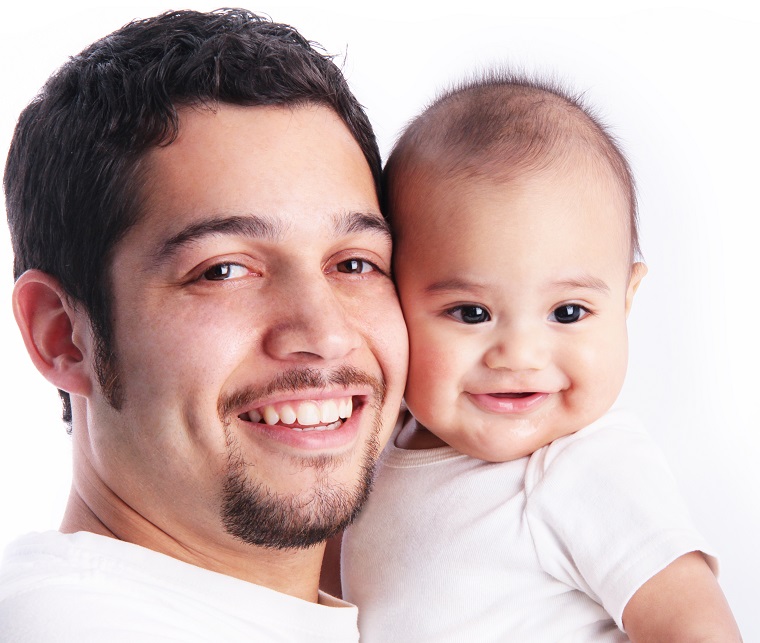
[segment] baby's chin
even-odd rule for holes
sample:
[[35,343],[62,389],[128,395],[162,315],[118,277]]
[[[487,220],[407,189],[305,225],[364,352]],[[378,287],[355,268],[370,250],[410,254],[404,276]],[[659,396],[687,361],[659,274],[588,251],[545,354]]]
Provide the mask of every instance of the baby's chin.
[[[550,396],[526,411],[518,405],[516,411],[501,413],[486,411],[476,407],[448,415],[445,422],[441,422],[440,414],[424,413],[429,409],[421,409],[420,416],[415,415],[417,425],[427,436],[425,443],[431,446],[417,448],[430,448],[447,445],[468,456],[494,463],[512,461],[528,456],[558,439],[572,435],[602,417],[609,409],[609,405],[594,404],[574,412],[565,412],[561,404],[553,404]],[[410,407],[410,411],[414,416],[414,408]]]

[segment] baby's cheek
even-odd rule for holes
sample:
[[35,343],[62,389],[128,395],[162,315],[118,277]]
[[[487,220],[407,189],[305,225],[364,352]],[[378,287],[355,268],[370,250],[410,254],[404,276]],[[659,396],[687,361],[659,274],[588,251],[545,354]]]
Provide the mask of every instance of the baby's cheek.
[[424,345],[410,345],[410,356],[407,385],[407,390],[412,389],[413,392],[421,393],[423,391],[429,391],[434,385],[438,379],[439,374],[436,368],[436,356],[432,350],[426,350]]
[[588,421],[593,421],[606,412],[618,396],[624,381],[627,362],[626,338],[622,336],[610,336],[607,341],[591,343],[582,347],[576,352],[571,374],[573,396],[571,398],[576,411],[589,415]]
[[443,342],[439,338],[429,334],[422,336],[417,334],[410,336],[410,372],[417,380],[416,384],[430,388],[438,388],[445,384],[449,384],[461,380],[462,370],[466,369],[464,351],[453,341],[447,338]]
[[419,406],[434,408],[441,404],[451,403],[451,395],[450,390],[453,384],[458,379],[456,366],[451,357],[451,351],[438,350],[435,344],[413,344],[410,354],[409,374],[407,384],[407,401],[415,400]]
[[605,384],[608,389],[616,396],[622,386],[627,367],[628,355],[628,343],[624,325],[622,330],[609,333],[604,344],[598,347],[594,354],[588,359],[594,366],[594,371],[601,384]]

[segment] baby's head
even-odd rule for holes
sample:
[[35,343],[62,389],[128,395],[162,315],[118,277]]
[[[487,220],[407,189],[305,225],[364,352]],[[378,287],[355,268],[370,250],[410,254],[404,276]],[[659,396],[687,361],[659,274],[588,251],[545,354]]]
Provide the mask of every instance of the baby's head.
[[410,365],[406,402],[420,424],[463,453],[492,462],[519,458],[598,419],[610,408],[621,390],[627,364],[626,318],[637,286],[647,270],[638,257],[635,193],[629,166],[613,140],[579,102],[559,89],[522,78],[493,76],[450,90],[411,123],[394,148],[385,170],[387,207],[395,233],[395,274],[410,335]]

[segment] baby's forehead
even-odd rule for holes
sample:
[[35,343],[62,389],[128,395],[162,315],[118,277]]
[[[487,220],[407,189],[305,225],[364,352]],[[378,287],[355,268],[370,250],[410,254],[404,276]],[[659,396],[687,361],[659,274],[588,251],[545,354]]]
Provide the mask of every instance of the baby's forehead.
[[420,184],[417,196],[411,194],[407,206],[400,211],[395,260],[397,268],[407,275],[412,268],[417,280],[438,282],[466,276],[477,283],[488,283],[491,292],[512,293],[504,296],[516,296],[523,291],[548,292],[549,285],[590,275],[607,280],[611,273],[616,281],[630,268],[630,236],[628,231],[625,200],[612,178],[576,167],[570,168],[551,167],[541,171],[525,173],[506,181],[488,178],[458,177],[437,180],[433,177]]
[[[486,229],[485,235],[515,237],[520,224],[534,225],[540,224],[542,203],[552,200],[561,206],[552,208],[552,215],[572,223],[575,230],[587,235],[600,235],[608,239],[626,260],[633,258],[634,244],[631,228],[631,206],[628,187],[620,179],[603,154],[589,146],[571,145],[523,164],[510,163],[496,157],[471,161],[456,168],[428,159],[414,165],[415,170],[407,175],[397,173],[391,220],[398,245],[426,237],[421,231],[432,226],[463,230],[469,243],[478,243],[480,238],[472,233],[472,229]],[[564,234],[563,227],[546,225],[543,238]],[[593,203],[594,216],[574,206],[579,201]],[[503,208],[490,206],[504,203]]]
[[602,155],[587,148],[574,150],[568,148],[560,153],[548,154],[532,160],[530,164],[504,162],[496,157],[473,159],[456,167],[430,160],[420,160],[409,174],[396,173],[392,187],[395,197],[394,210],[397,215],[397,224],[404,225],[422,216],[436,216],[435,212],[424,206],[434,194],[437,198],[443,195],[461,201],[486,195],[505,195],[519,192],[527,197],[540,198],[547,189],[572,183],[580,192],[603,194],[610,201],[610,210],[614,209],[623,221],[627,223],[629,214],[628,190]]
[[577,247],[578,252],[591,253],[628,264],[631,258],[630,223],[627,199],[612,171],[606,168],[601,160],[578,157],[565,157],[529,170],[504,174],[486,172],[450,174],[429,168],[403,189],[392,220],[399,254],[418,253],[423,245],[427,254],[433,244],[444,254],[464,244],[481,249],[482,255],[471,254],[472,261],[489,263],[489,257],[506,252],[522,252],[527,247],[533,255],[566,244]]

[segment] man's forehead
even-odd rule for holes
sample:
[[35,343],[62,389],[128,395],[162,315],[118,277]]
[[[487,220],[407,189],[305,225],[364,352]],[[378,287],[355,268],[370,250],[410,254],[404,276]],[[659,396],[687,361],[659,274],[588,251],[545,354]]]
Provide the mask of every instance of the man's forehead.
[[334,238],[369,232],[390,238],[387,223],[380,213],[372,176],[363,153],[341,120],[328,108],[309,105],[297,108],[267,107],[242,107],[223,104],[214,108],[182,108],[178,138],[164,146],[154,148],[147,154],[141,167],[140,214],[134,231],[152,246],[147,254],[167,259],[181,249],[207,238],[233,235],[279,243],[291,235],[308,230],[325,238]]
[[[293,104],[258,105],[241,105],[223,102],[207,104],[180,105],[177,109],[177,137],[167,144],[154,148],[154,152],[172,149],[172,146],[197,144],[215,147],[221,142],[226,146],[239,140],[239,136],[251,132],[256,132],[256,148],[268,149],[277,144],[278,140],[295,135],[302,139],[302,145],[310,145],[310,140],[302,134],[309,133],[319,134],[328,130],[330,139],[341,140],[345,143],[358,145],[342,118],[329,106],[313,102]],[[220,131],[234,134],[231,139],[219,141]]]

